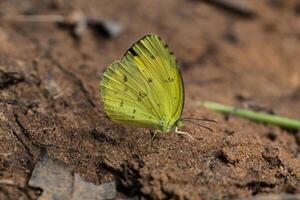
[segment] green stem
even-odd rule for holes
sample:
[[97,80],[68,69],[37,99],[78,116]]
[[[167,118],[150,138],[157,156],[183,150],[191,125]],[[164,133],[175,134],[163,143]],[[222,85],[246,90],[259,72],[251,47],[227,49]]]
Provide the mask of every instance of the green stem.
[[284,128],[291,129],[300,129],[300,122],[299,120],[291,119],[288,118],[275,115],[267,114],[268,113],[257,112],[249,110],[237,108],[220,104],[213,102],[204,102],[200,104],[205,107],[218,112],[222,112],[222,113],[235,115],[241,117],[252,120],[260,122],[274,124]]

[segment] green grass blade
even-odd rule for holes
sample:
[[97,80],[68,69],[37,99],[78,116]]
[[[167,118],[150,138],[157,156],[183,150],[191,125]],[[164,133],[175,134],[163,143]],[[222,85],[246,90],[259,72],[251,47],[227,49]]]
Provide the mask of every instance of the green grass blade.
[[237,116],[252,120],[259,122],[273,124],[284,128],[291,129],[300,129],[300,122],[299,120],[291,119],[284,117],[279,116],[260,112],[257,112],[245,109],[236,108],[229,106],[228,106],[213,102],[209,102],[207,101],[200,104],[207,108],[215,111],[227,114],[231,114]]

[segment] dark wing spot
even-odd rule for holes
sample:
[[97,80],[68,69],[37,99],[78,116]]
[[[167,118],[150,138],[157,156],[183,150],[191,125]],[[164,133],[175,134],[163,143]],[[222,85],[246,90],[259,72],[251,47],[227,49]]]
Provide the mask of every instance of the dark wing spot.
[[147,93],[143,92],[139,92],[139,97],[143,98],[147,96]]
[[168,48],[168,46],[165,42],[164,47],[164,48]]
[[123,81],[126,82],[128,81],[128,79],[126,75],[124,73],[123,77]]
[[169,77],[168,80],[168,82],[173,82],[174,80],[174,78]]
[[149,77],[147,81],[148,83],[152,82],[152,79],[150,78]]
[[138,99],[138,101],[142,101],[142,98],[138,97],[137,101]]
[[150,55],[151,59],[155,59],[156,58],[152,55]]
[[133,119],[136,117],[132,116],[130,117]]
[[177,97],[173,97],[174,100],[178,98]]
[[122,100],[120,103],[120,107],[121,107],[125,104],[124,103]]
[[152,119],[151,115],[149,118],[150,119]]
[[136,109],[133,109],[133,113],[137,112],[136,111]]
[[171,50],[170,53],[171,55],[175,55],[174,54]]
[[174,81],[174,78],[168,77],[168,79],[165,79],[164,82],[166,83],[170,83]]
[[138,55],[134,50],[132,47],[127,51],[129,52],[134,56],[138,56]]

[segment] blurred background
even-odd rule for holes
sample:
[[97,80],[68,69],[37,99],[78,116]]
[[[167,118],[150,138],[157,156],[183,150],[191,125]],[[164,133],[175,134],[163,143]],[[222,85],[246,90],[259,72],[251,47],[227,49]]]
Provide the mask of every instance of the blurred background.
[[[184,144],[177,137],[175,145],[168,139],[155,143],[157,149],[173,146],[187,150],[186,160],[181,160],[182,156],[174,157],[171,148],[161,156],[165,158],[169,155],[169,161],[161,160],[161,169],[154,164],[160,162],[158,157],[147,157],[151,148],[142,149],[136,145],[132,145],[134,140],[142,141],[141,135],[146,135],[146,131],[124,131],[106,119],[100,99],[98,86],[100,75],[109,64],[120,58],[131,45],[146,34],[153,33],[157,34],[165,40],[176,56],[182,71],[186,94],[184,115],[210,118],[224,120],[221,116],[197,107],[197,102],[206,100],[278,114],[298,119],[300,118],[300,4],[299,0],[158,0],[148,1],[128,0],[124,1],[114,0],[0,0],[0,133],[1,144],[0,177],[4,180],[13,180],[12,184],[0,184],[0,197],[15,199],[19,196],[36,199],[40,194],[30,187],[27,182],[39,158],[42,146],[52,157],[65,162],[88,181],[98,184],[117,178],[127,183],[118,185],[126,191],[132,190],[149,198],[162,199],[169,197],[188,198],[218,199],[248,196],[260,193],[299,193],[300,168],[299,158],[300,135],[287,132],[278,128],[248,123],[237,120],[216,129],[213,136],[204,133],[202,138],[212,145],[208,148],[204,146],[190,150],[190,145]],[[115,174],[128,160],[137,162],[133,154],[138,156],[148,168],[147,173],[143,167],[136,169],[140,175],[123,178]],[[162,187],[164,179],[158,175],[153,177],[155,184],[151,185],[147,178],[153,169],[158,174],[164,174],[174,163],[178,164],[173,175],[167,178],[172,183],[167,189]],[[227,163],[223,166],[215,151],[203,153],[205,148],[218,149],[223,145],[235,152],[235,145],[245,148],[235,155],[221,151]],[[252,147],[262,153],[268,145],[276,145],[276,157],[271,159],[273,164],[280,160],[279,166],[270,166],[261,153],[253,151]],[[206,165],[209,159],[217,159],[216,163],[221,163],[219,167],[203,170],[207,176],[204,182],[192,180]],[[225,129],[238,130],[239,134],[236,139],[236,145],[223,143],[228,134]],[[189,169],[193,170],[182,176],[180,162]],[[200,154],[208,157],[191,162]],[[245,181],[244,185],[237,184],[240,179]],[[208,192],[212,189],[219,192],[212,194]],[[274,175],[286,177],[281,179]]]

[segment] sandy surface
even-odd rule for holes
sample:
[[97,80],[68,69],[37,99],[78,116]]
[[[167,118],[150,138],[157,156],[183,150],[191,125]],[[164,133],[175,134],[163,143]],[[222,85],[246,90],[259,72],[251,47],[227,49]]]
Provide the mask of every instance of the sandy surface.
[[[141,195],[151,199],[231,199],[267,193],[300,193],[300,138],[299,133],[287,131],[274,126],[260,124],[233,117],[227,117],[198,106],[198,102],[208,100],[233,105],[239,107],[252,106],[293,118],[300,118],[300,10],[300,4],[295,0],[278,1],[256,0],[251,1],[253,17],[245,17],[200,1],[185,0],[143,1],[129,0],[125,2],[113,0],[40,1],[36,0],[16,1],[5,0],[0,2],[0,15],[67,13],[80,9],[87,15],[114,20],[124,27],[123,33],[118,37],[109,39],[92,31],[87,31],[82,37],[80,42],[70,35],[69,30],[51,23],[0,22],[0,199],[37,199],[41,191],[28,186],[27,182],[35,165],[39,161],[41,149],[46,149],[50,157],[63,161],[86,180],[98,184],[113,180],[117,180],[119,196]],[[108,64],[121,57],[131,44],[147,33],[156,33],[166,40],[180,63],[184,80],[186,93],[183,117],[194,117],[214,119],[219,123],[202,123],[213,129],[213,133],[188,123],[183,129],[201,141],[197,142],[173,133],[159,135],[148,146],[141,146],[151,138],[148,130],[124,127],[116,124],[107,119],[102,107],[97,85],[102,72]]]

